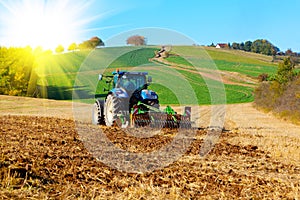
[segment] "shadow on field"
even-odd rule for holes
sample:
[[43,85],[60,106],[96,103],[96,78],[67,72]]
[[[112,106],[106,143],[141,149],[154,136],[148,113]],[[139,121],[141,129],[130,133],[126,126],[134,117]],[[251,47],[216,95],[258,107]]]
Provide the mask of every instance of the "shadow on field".
[[34,97],[40,98],[44,98],[58,100],[64,100],[81,99],[85,99],[94,98],[94,95],[88,90],[86,86],[74,87],[60,86],[62,87],[54,86],[45,86],[37,85],[36,91],[34,93]]

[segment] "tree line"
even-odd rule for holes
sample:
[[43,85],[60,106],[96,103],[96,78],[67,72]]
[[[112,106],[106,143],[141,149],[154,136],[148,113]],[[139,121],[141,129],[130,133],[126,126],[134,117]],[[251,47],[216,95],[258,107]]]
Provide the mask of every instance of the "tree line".
[[[69,45],[67,49],[68,51],[85,50],[91,50],[96,48],[97,47],[106,45],[104,43],[99,37],[95,36],[87,40],[83,41],[83,42],[78,44],[74,42]],[[55,49],[56,54],[57,53],[61,53],[65,51],[65,49],[62,45],[58,45]]]
[[[67,49],[68,51],[85,50],[89,50],[94,49],[97,47],[106,45],[104,43],[99,37],[95,36],[87,40],[86,40],[79,44],[74,43],[76,42],[70,44]],[[145,45],[147,44],[147,40],[144,36],[138,35],[134,35],[129,37],[128,37],[125,44],[137,46]],[[57,53],[61,53],[65,51],[65,49],[62,45],[58,45],[55,49],[56,54]]]
[[[239,43],[235,42],[231,43],[233,44],[228,43],[227,48],[238,50],[242,50],[247,52],[251,52],[258,53],[266,55],[275,55],[281,50],[266,39],[258,39],[254,41],[247,41]],[[215,46],[213,43],[209,46]]]

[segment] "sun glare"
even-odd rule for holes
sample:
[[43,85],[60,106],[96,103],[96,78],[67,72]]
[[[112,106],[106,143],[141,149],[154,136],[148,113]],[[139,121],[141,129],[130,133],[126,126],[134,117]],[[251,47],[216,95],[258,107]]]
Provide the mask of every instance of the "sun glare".
[[1,35],[4,39],[5,43],[15,46],[24,46],[29,45],[34,48],[41,45],[43,49],[53,49],[59,45],[63,45],[65,48],[73,42],[77,42],[80,37],[82,32],[86,27],[87,24],[93,20],[95,20],[95,16],[87,17],[85,12],[90,5],[91,1],[81,1],[59,0],[55,1],[37,0],[9,1],[0,1],[0,5],[4,7],[6,12],[0,14],[2,26]]

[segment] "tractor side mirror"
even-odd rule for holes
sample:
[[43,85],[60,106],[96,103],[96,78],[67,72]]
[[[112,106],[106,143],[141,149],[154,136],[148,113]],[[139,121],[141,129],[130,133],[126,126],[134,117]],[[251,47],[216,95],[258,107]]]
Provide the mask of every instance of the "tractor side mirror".
[[148,82],[151,83],[152,81],[152,77],[150,76],[148,76]]
[[98,80],[101,81],[103,79],[103,75],[101,74],[99,74]]

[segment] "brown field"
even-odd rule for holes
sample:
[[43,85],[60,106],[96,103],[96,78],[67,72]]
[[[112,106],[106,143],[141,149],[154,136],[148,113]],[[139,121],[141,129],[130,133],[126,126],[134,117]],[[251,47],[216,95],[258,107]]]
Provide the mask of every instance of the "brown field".
[[[199,154],[204,139],[209,132],[205,127],[205,119],[201,122],[204,128],[194,130],[196,134],[186,153],[176,161],[163,168],[143,173],[136,173],[122,172],[108,166],[96,160],[84,145],[77,131],[72,115],[71,103],[37,99],[0,96],[0,199],[145,199],[300,199],[300,146],[299,127],[278,119],[269,114],[262,113],[253,108],[251,104],[228,105],[226,115],[225,130],[209,154],[201,158]],[[109,140],[122,149],[134,152],[150,152],[156,150],[171,142],[177,130],[164,130],[160,133],[149,138],[132,137],[121,129],[101,127]],[[101,128],[89,125],[86,121],[80,124],[91,129]],[[135,131],[148,134],[149,130],[145,129],[139,129]],[[201,112],[205,111],[209,107],[203,107]]]

